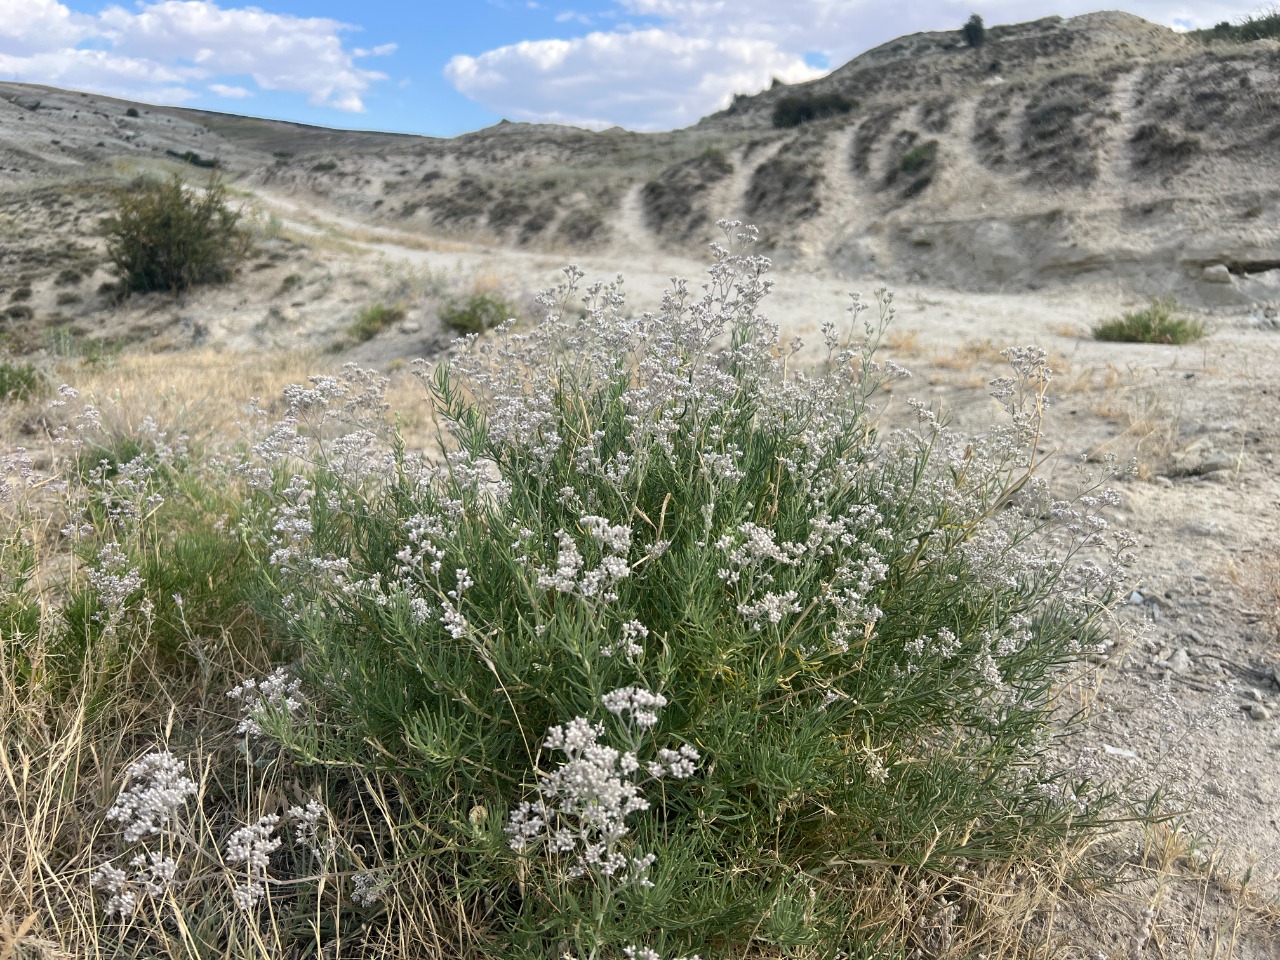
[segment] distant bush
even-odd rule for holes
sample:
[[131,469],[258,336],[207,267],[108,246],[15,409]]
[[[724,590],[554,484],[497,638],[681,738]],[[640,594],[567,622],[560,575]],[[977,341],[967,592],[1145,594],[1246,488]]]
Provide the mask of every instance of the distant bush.
[[932,165],[937,156],[938,142],[934,139],[916,146],[904,153],[900,161],[900,168],[903,173],[909,175],[917,174]]
[[1235,25],[1228,21],[1221,21],[1210,29],[1193,31],[1191,35],[1203,42],[1225,41],[1230,42],[1249,42],[1265,39],[1280,38],[1280,7],[1273,7],[1268,10],[1254,14],[1245,14]]
[[318,162],[311,167],[311,171],[317,173],[322,173],[331,172],[337,169],[338,165],[336,161],[329,160]]
[[130,107],[125,111],[125,116],[129,118],[139,118],[139,113],[136,108]]
[[985,41],[985,26],[982,18],[979,14],[973,13],[963,26],[961,31],[966,44],[972,48],[981,47]]
[[452,298],[441,307],[439,316],[442,323],[449,329],[461,334],[481,333],[499,325],[515,315],[515,308],[497,293],[481,291],[459,298]]
[[5,360],[0,360],[0,401],[13,401],[27,399],[37,394],[42,384],[42,378],[36,367],[28,363],[15,363]]
[[856,107],[856,102],[837,92],[808,95],[792,95],[781,98],[775,105],[772,122],[774,127],[780,129],[792,128],[814,120],[848,113]]
[[1098,325],[1092,330],[1094,339],[1102,341],[1165,344],[1180,345],[1200,339],[1208,332],[1201,321],[1176,314],[1177,304],[1172,296],[1161,299],[1153,299],[1149,306],[1141,310],[1127,313],[1121,317]]
[[358,313],[356,319],[349,329],[350,335],[358,342],[366,342],[388,327],[403,320],[405,316],[405,312],[403,308],[396,306],[390,307],[378,304],[366,308]]
[[10,302],[17,302],[29,300],[33,294],[32,287],[28,284],[22,284],[13,290],[10,295]]
[[228,281],[235,264],[247,252],[248,238],[240,226],[241,212],[228,206],[225,187],[216,174],[203,189],[192,189],[176,174],[166,181],[140,179],[116,195],[115,211],[103,221],[102,229],[107,241],[107,255],[119,278],[117,293],[160,291],[180,292],[199,284]]
[[182,152],[170,149],[166,149],[165,153],[169,156],[194,166],[209,169],[215,169],[220,167],[220,161],[215,158],[205,158],[194,151],[189,150]]

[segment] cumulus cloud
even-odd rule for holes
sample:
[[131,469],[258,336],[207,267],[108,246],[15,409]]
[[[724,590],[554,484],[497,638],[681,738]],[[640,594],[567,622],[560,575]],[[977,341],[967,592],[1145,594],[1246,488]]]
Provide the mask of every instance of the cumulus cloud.
[[477,57],[455,56],[446,67],[446,76],[463,93],[492,110],[515,119],[565,123],[594,128],[621,125],[640,130],[662,129],[694,122],[705,113],[726,105],[735,90],[755,90],[767,84],[773,76],[790,83],[822,75],[805,63],[803,57],[785,53],[764,39],[688,36],[657,28],[631,31],[595,32],[581,38],[524,42],[491,50]]
[[[526,41],[472,56],[455,56],[444,71],[458,91],[496,113],[510,118],[600,127],[617,124],[640,130],[668,129],[685,125],[727,105],[734,92],[758,92],[775,77],[791,83],[824,74],[808,64],[819,62],[838,67],[861,52],[905,34],[929,30],[958,29],[971,12],[971,4],[948,0],[887,6],[877,0],[615,0],[615,13],[648,21],[640,28],[622,25],[576,38]],[[1181,28],[1208,26],[1252,11],[1257,3],[1209,2],[1193,6],[1149,0],[1130,0],[1125,9],[1151,21]],[[995,0],[980,9],[988,25],[1025,21],[1055,14],[1070,16],[1098,9],[1096,0]],[[573,10],[564,10],[554,18],[559,23],[587,22]]]
[[[241,80],[247,77],[257,89],[306,94],[309,103],[351,112],[364,111],[363,94],[386,75],[357,66],[356,57],[363,55],[383,56],[396,50],[392,43],[365,50],[347,50],[341,34],[353,28],[332,19],[270,13],[252,6],[224,8],[212,0],[162,0],[140,3],[133,11],[115,5],[95,14],[79,14],[57,0],[0,0],[0,74],[34,82],[96,90],[124,97],[176,103],[197,97],[201,85],[221,96],[245,96],[253,93]],[[221,81],[233,77],[239,82],[231,84]]]

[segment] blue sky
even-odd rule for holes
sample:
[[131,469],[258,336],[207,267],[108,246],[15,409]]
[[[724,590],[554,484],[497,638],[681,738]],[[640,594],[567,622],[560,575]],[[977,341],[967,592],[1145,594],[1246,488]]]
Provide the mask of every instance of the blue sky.
[[[0,77],[104,93],[155,103],[183,105],[325,125],[449,136],[507,119],[658,130],[684,126],[727,104],[734,92],[756,93],[776,77],[792,82],[813,78],[887,39],[922,30],[955,29],[975,10],[991,25],[1093,11],[1096,3],[950,0],[888,5],[881,0],[369,0],[258,0],[253,4],[222,0],[0,0]],[[1181,28],[1208,26],[1258,10],[1257,3],[1132,1],[1124,9],[1153,21]]]

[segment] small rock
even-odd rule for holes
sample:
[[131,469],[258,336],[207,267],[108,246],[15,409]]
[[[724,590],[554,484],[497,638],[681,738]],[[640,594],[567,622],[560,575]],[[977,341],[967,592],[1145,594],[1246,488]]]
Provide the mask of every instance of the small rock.
[[422,328],[420,323],[413,321],[406,321],[399,324],[398,328],[400,333],[405,334],[414,334],[420,332]]
[[1248,713],[1251,719],[1257,721],[1264,721],[1271,718],[1271,712],[1266,706],[1260,703],[1251,703],[1248,708]]
[[1233,282],[1233,278],[1227,266],[1223,264],[1214,264],[1204,268],[1202,272],[1201,279],[1206,282],[1212,283],[1229,284]]
[[1167,668],[1172,672],[1176,674],[1185,674],[1191,672],[1193,666],[1189,653],[1184,649],[1179,649],[1167,660]]
[[1127,601],[1129,605],[1142,605],[1145,601],[1144,595],[1137,591],[1133,591]]

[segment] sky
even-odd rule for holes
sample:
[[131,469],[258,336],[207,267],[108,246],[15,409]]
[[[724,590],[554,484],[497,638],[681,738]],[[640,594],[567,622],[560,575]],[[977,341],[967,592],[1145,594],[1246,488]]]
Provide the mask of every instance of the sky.
[[[734,93],[756,93],[777,78],[790,83],[815,78],[882,42],[923,30],[955,30],[975,11],[991,26],[1107,8],[1096,1],[946,0],[893,4],[878,0],[315,0],[139,0],[123,4],[90,0],[0,0],[0,78],[100,93],[156,104],[186,106],[329,126],[451,136],[503,120],[565,123],[597,129],[615,125],[647,131],[679,128],[728,105]],[[1259,11],[1258,3],[1130,0],[1122,9],[1179,30],[1204,27]]]

